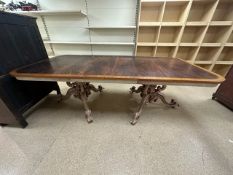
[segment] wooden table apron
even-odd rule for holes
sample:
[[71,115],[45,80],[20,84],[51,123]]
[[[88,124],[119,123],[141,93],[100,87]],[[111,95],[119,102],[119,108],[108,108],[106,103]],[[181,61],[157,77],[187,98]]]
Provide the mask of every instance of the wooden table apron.
[[142,99],[140,105],[131,122],[131,124],[136,124],[142,111],[142,108],[145,103],[150,103],[155,102],[159,99],[165,104],[173,108],[178,105],[173,99],[169,102],[166,101],[164,97],[160,92],[166,89],[166,85],[181,85],[204,86],[215,86],[224,81],[224,78],[212,72],[204,70],[204,69],[186,62],[177,58],[165,58],[124,56],[88,56],[67,55],[59,56],[53,58],[48,61],[42,61],[18,69],[11,72],[10,74],[19,80],[48,81],[65,81],[70,88],[64,98],[67,99],[72,95],[80,99],[84,103],[86,117],[88,122],[92,122],[91,111],[87,104],[87,99],[91,92],[92,91],[97,92],[101,92],[103,88],[99,85],[98,89],[88,82],[109,82],[121,84],[123,83],[134,84],[143,84],[136,89],[136,87],[131,87],[131,93],[140,93]]

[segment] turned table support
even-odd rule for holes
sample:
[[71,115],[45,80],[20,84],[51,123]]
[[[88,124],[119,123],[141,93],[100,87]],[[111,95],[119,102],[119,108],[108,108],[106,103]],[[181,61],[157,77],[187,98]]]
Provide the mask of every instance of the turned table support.
[[140,116],[143,108],[144,104],[148,103],[152,103],[157,101],[159,99],[166,105],[170,107],[175,108],[175,106],[179,106],[173,99],[169,102],[167,102],[165,98],[160,92],[166,89],[166,85],[159,86],[157,85],[141,85],[143,86],[139,86],[136,90],[136,87],[134,86],[131,88],[130,89],[131,93],[140,93],[140,95],[142,98],[139,106],[137,111],[134,115],[134,117],[132,121],[130,123],[133,125],[135,125],[139,119]]
[[88,106],[87,101],[88,97],[91,93],[91,91],[98,92],[102,92],[103,89],[102,86],[98,86],[98,88],[97,88],[93,85],[88,82],[67,82],[67,84],[70,88],[68,90],[66,94],[63,98],[63,100],[67,100],[69,98],[73,95],[75,98],[79,98],[82,102],[84,106],[85,111],[85,115],[88,123],[89,123],[93,122],[93,118],[91,116],[91,111],[89,107]]

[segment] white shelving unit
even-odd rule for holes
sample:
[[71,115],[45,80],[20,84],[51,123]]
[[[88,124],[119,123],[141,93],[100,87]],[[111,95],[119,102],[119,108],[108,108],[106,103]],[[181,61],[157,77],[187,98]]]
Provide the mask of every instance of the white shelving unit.
[[[96,0],[73,0],[65,1],[65,0],[57,2],[56,0],[38,0],[39,7],[39,11],[15,11],[12,13],[37,17],[37,22],[49,56],[65,54],[72,54],[91,55],[95,54],[104,55],[134,55],[136,30],[136,24],[137,0],[132,0],[127,1],[121,0],[117,1],[113,0],[101,0],[97,2]],[[36,0],[29,0],[29,2],[36,3]]]
[[233,63],[233,4],[233,0],[141,0],[140,6],[141,8],[138,19],[137,45],[135,54],[141,56],[178,57],[189,62],[220,74],[225,75],[228,69]]

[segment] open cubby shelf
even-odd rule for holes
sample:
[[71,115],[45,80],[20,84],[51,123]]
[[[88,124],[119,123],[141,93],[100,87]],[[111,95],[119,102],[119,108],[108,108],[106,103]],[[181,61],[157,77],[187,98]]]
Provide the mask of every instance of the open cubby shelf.
[[138,22],[139,28],[137,32],[136,51],[135,55],[146,56],[177,57],[197,65],[214,72],[224,75],[233,62],[233,0],[158,0],[160,1],[152,0],[141,0],[141,10],[139,13],[140,21]]
[[218,58],[218,61],[233,61],[233,47],[224,47],[221,53]]
[[233,43],[233,31],[230,35],[230,36],[227,41],[227,43]]
[[196,64],[195,62],[196,65],[207,70],[209,70],[211,66],[211,64]]
[[213,70],[212,71],[223,76],[225,76],[229,69],[230,69],[231,65],[217,64],[213,67]]
[[137,51],[137,56],[153,56],[155,47],[150,46],[149,48],[149,46],[147,47],[138,46]]
[[172,2],[167,1],[165,7],[165,9],[162,20],[164,22],[177,22],[182,21],[180,22],[184,21],[184,20],[185,15],[184,17],[185,10],[187,7],[188,3],[184,1],[185,2],[176,2],[170,1]]
[[201,47],[199,50],[197,55],[196,58],[197,61],[208,61],[212,60],[212,59],[216,54],[220,48],[221,47]]
[[188,17],[187,21],[203,21],[208,22],[210,20],[211,16],[211,12],[213,8],[215,2],[210,0],[209,1],[205,0],[201,1],[193,1],[191,7]]
[[179,33],[181,31],[181,27],[169,27],[165,26],[167,27],[162,26],[160,32],[160,34],[158,42],[161,43],[176,43],[178,39]]
[[184,30],[183,35],[181,41],[181,42],[186,43],[200,43],[201,41],[201,37],[205,29],[205,27],[201,26],[186,26]]
[[140,21],[147,22],[154,22],[161,21],[162,16],[161,15],[162,10],[163,6],[163,2],[146,2],[141,5],[141,10]]
[[168,47],[164,46],[166,47],[162,46],[158,46],[160,47],[157,47],[156,54],[157,57],[172,57],[175,47],[172,46]]
[[228,33],[228,32],[231,28],[232,27],[220,26],[209,26],[209,27],[206,33],[204,38],[203,43],[221,43],[225,40],[226,36]]
[[183,59],[184,60],[192,60],[194,57],[197,51],[198,47],[179,47],[176,57],[179,58]]
[[138,43],[139,42],[156,42],[157,40],[159,28],[157,27],[139,27]]
[[233,1],[228,1],[220,0],[215,11],[213,16],[212,21],[232,21],[233,19],[232,20],[233,14]]

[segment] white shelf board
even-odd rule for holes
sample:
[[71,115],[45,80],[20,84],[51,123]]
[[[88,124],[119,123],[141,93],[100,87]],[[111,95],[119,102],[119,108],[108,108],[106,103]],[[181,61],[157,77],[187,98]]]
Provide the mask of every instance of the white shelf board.
[[212,64],[212,61],[195,61],[195,64]]
[[38,15],[41,16],[45,15],[43,16],[54,15],[77,15],[75,14],[87,15],[81,10],[41,10],[39,11],[9,11],[12,13],[20,14],[25,15],[34,16]]
[[233,65],[233,61],[216,61],[216,64],[229,65]]
[[185,46],[189,47],[189,46],[193,47],[194,45],[194,47],[199,45],[199,43],[180,43],[180,46]]
[[[155,2],[164,2],[165,0],[141,0],[142,3],[146,3]],[[190,0],[166,0],[168,2],[187,2]]]
[[139,26],[145,27],[149,27],[160,26],[161,22],[139,22]]
[[166,46],[164,47],[169,46],[167,47],[172,46],[177,46],[177,43],[158,43],[157,46]]
[[233,43],[225,43],[225,46],[232,47],[233,47]]
[[207,26],[208,24],[208,22],[202,21],[196,21],[192,22],[188,22],[187,21],[186,26]]
[[211,21],[210,24],[212,26],[231,26],[232,25],[232,21]]
[[120,42],[83,42],[67,41],[44,41],[45,44],[75,44],[79,45],[77,44],[82,45],[125,45],[134,46],[134,43]]
[[89,26],[91,27],[86,27],[89,29],[136,29],[136,26]]
[[138,42],[137,45],[140,46],[156,46],[156,43],[144,42]]
[[220,47],[221,45],[221,43],[202,43],[201,46],[208,47]]
[[164,26],[182,26],[182,22],[161,22],[161,25]]

